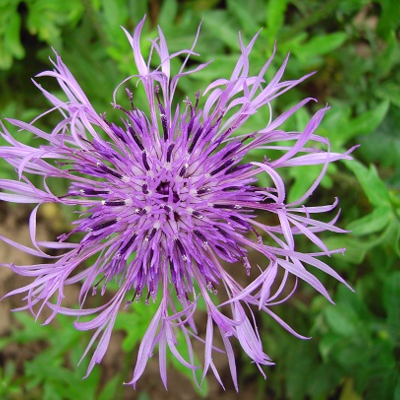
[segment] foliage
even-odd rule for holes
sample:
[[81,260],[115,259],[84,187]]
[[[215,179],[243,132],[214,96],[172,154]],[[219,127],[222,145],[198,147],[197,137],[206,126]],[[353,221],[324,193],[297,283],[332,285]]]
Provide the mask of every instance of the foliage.
[[[271,73],[279,67],[288,51],[292,53],[286,74],[290,79],[318,69],[317,74],[276,104],[276,112],[282,112],[305,96],[312,96],[331,105],[318,133],[330,139],[333,151],[341,151],[357,143],[363,145],[353,153],[356,160],[329,169],[323,181],[324,191],[314,194],[318,199],[340,197],[342,211],[341,224],[352,232],[346,236],[325,239],[331,248],[347,247],[346,255],[334,257],[330,262],[354,287],[354,293],[327,280],[322,282],[329,287],[336,306],[328,304],[319,296],[312,300],[305,284],[289,306],[278,310],[283,319],[303,334],[314,336],[311,341],[300,341],[283,332],[266,318],[259,322],[265,327],[265,342],[278,366],[267,372],[269,380],[262,380],[240,355],[242,385],[256,378],[260,399],[268,392],[273,398],[350,399],[400,398],[400,272],[399,268],[400,248],[400,75],[399,7],[396,0],[340,0],[295,2],[290,0],[248,0],[245,8],[241,0],[164,1],[128,0],[0,0],[0,115],[23,119],[34,118],[43,103],[28,80],[43,69],[54,46],[80,82],[96,108],[114,117],[110,104],[113,88],[128,74],[133,75],[130,48],[119,25],[131,30],[147,11],[151,18],[145,27],[144,37],[154,37],[158,23],[162,26],[172,52],[190,46],[199,22],[203,19],[202,33],[197,48],[199,62],[214,60],[212,66],[182,81],[179,94],[182,99],[195,93],[213,79],[230,74],[239,50],[237,32],[241,31],[243,41],[247,43],[262,28],[251,58],[256,71],[271,53],[276,40],[277,52]],[[30,317],[16,313],[15,317],[20,325],[6,338],[0,339],[0,350],[14,342],[23,346],[40,341],[48,343],[46,349],[23,363],[23,373],[11,359],[0,363],[0,398],[22,399],[28,389],[37,398],[49,399],[96,398],[103,399],[116,397],[118,382],[125,379],[123,368],[107,383],[102,382],[100,368],[82,382],[87,360],[75,367],[87,341],[75,330],[68,318],[58,318],[58,326],[39,327]],[[130,354],[138,344],[149,316],[145,307],[135,315],[125,311],[118,319],[116,327],[126,335],[122,343],[123,350]],[[312,167],[300,167],[286,177],[292,183],[288,199],[296,200],[311,184],[320,171]],[[311,110],[303,110],[292,117],[287,128],[295,130],[303,128]],[[257,129],[270,116],[260,113],[246,130]],[[44,128],[53,124],[50,114],[41,120]],[[144,39],[142,46],[144,52],[150,50],[150,43]],[[14,174],[10,169],[2,174]]]

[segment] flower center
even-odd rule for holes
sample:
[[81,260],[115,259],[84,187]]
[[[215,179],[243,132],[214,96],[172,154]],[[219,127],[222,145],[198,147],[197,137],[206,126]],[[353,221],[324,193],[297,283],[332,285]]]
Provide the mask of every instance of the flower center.
[[180,198],[177,192],[171,187],[171,183],[167,181],[163,181],[157,186],[156,191],[157,193],[163,195],[163,201],[167,201],[170,194],[172,191],[172,199],[173,203],[176,203],[180,201]]

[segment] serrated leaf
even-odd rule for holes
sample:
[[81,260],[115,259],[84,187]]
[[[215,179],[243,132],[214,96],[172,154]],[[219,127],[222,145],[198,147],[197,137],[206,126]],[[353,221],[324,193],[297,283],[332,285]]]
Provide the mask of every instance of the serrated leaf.
[[347,237],[329,237],[324,241],[328,248],[331,249],[346,248],[344,255],[340,254],[333,255],[337,258],[339,258],[344,261],[355,264],[361,263],[370,247],[367,243],[354,239]]
[[366,195],[371,204],[377,207],[381,207],[385,206],[390,207],[390,198],[389,193],[384,182],[380,179],[376,169],[372,164],[369,169],[357,161],[352,161],[350,162],[345,162],[347,167],[354,172]]
[[330,138],[333,145],[337,146],[341,146],[353,138],[359,135],[367,135],[374,131],[384,120],[389,110],[390,101],[386,99],[374,108],[355,118],[351,117],[351,110],[346,106],[339,104],[333,106],[332,109],[328,112],[321,125],[324,130],[322,133]]
[[351,222],[347,227],[351,232],[354,236],[360,236],[369,234],[381,231],[389,222],[392,215],[391,209],[388,207],[379,207],[374,209],[371,213],[364,217],[358,220]]
[[18,343],[28,343],[32,341],[37,340],[46,339],[50,332],[54,333],[54,327],[48,325],[44,327],[39,322],[35,321],[33,316],[23,312],[19,312],[21,313],[16,313],[12,316],[24,327],[20,330],[16,330],[13,334],[13,339]]
[[120,312],[117,317],[114,329],[118,330],[122,330],[126,332],[126,336],[123,341],[122,344],[124,351],[128,352],[133,350],[139,343],[143,337],[156,310],[157,305],[152,303],[146,305],[142,302],[135,305],[135,309],[131,312]]
[[389,109],[390,101],[388,100],[383,100],[379,105],[357,117],[350,120],[348,128],[349,133],[352,136],[347,136],[347,140],[357,135],[365,135],[370,133],[376,129],[382,122],[387,114]]
[[51,1],[47,0],[37,0],[27,3],[29,11],[28,13],[27,24],[30,34],[38,35],[40,39],[45,41],[50,44],[61,46],[61,27],[68,24],[74,27],[81,18],[84,11],[84,4],[79,0],[70,0],[66,2],[62,0],[55,0]]

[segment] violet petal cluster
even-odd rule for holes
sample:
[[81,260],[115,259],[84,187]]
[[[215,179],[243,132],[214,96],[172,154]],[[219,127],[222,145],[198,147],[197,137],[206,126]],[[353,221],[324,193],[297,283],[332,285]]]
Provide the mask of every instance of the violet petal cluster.
[[[67,99],[61,99],[36,84],[62,118],[50,133],[39,129],[32,123],[9,119],[11,124],[40,138],[44,144],[34,147],[18,142],[2,123],[1,137],[9,144],[0,148],[0,156],[16,169],[17,180],[0,179],[0,199],[7,202],[36,204],[29,220],[29,229],[33,247],[27,247],[1,235],[3,241],[46,262],[30,265],[7,264],[16,274],[33,278],[32,282],[6,295],[23,294],[26,304],[20,309],[28,309],[37,316],[46,305],[52,312],[44,323],[49,323],[57,313],[78,317],[75,329],[96,331],[87,350],[98,340],[87,374],[105,355],[119,310],[134,301],[157,302],[158,307],[141,342],[132,379],[127,383],[135,386],[157,345],[162,382],[167,386],[166,348],[183,364],[194,371],[200,367],[194,362],[193,341],[200,340],[204,345],[203,378],[210,369],[222,385],[213,357],[214,352],[225,351],[236,390],[237,382],[235,358],[231,340],[235,339],[264,375],[262,366],[274,364],[264,350],[254,314],[255,310],[266,313],[291,333],[302,338],[272,311],[273,306],[284,302],[295,290],[299,278],[330,300],[328,292],[311,270],[318,269],[346,284],[337,273],[318,257],[333,254],[318,236],[321,231],[344,232],[335,226],[337,215],[329,222],[321,222],[314,216],[334,210],[337,203],[318,207],[308,207],[304,204],[319,184],[329,164],[340,159],[349,159],[349,155],[331,152],[328,140],[315,133],[328,107],[317,111],[302,132],[285,132],[280,126],[299,109],[315,99],[307,98],[276,117],[271,116],[262,129],[242,134],[244,123],[263,106],[271,109],[271,102],[310,76],[288,81],[282,80],[288,57],[269,83],[264,78],[274,53],[256,76],[249,75],[249,56],[257,36],[246,46],[239,37],[241,55],[230,77],[214,81],[204,91],[204,107],[199,107],[200,95],[177,105],[173,102],[178,80],[207,66],[202,63],[191,70],[186,69],[188,58],[197,54],[193,50],[198,34],[191,49],[170,54],[161,28],[158,39],[153,40],[149,59],[145,61],[139,47],[144,18],[135,29],[133,36],[125,32],[131,45],[138,74],[126,79],[121,85],[133,78],[145,90],[149,112],[143,112],[132,105],[130,109],[114,104],[122,112],[121,124],[110,123],[104,115],[97,112],[57,53],[53,70],[37,75],[55,78]],[[36,220],[38,208],[45,203],[62,204],[81,211],[70,230],[52,242],[36,240]],[[312,186],[298,201],[288,204],[285,200],[287,188],[278,170],[282,168],[321,164],[321,173]],[[81,282],[78,308],[69,308],[63,305],[65,287]],[[89,296],[103,297],[110,281],[118,282],[118,290],[107,294],[108,300],[95,309],[87,305]],[[295,236],[305,236],[318,250],[312,254],[297,251]],[[49,178],[69,181],[69,191],[61,196],[53,193]],[[207,314],[205,326],[197,327],[195,313],[200,297],[205,304]],[[264,161],[250,161],[249,153],[258,148],[265,151]],[[177,348],[178,337],[188,345],[189,359],[182,357]],[[172,77],[170,64],[173,57],[183,61],[179,73]],[[269,177],[270,187],[259,186],[257,178],[263,174]],[[249,253],[258,254],[258,265],[250,265]],[[41,189],[32,184],[32,177],[42,177]],[[215,334],[220,334],[222,349],[215,344]],[[161,61],[157,68],[152,67],[156,54]],[[79,318],[91,315],[92,319],[82,322]],[[241,284],[233,277],[242,274]]]

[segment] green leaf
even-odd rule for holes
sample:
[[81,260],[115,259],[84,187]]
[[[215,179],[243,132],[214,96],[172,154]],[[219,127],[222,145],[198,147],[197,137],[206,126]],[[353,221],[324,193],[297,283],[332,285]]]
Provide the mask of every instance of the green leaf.
[[340,254],[335,254],[334,256],[342,260],[350,263],[357,264],[361,263],[370,247],[366,242],[361,241],[347,237],[346,238],[337,236],[325,239],[325,243],[329,249],[333,249],[346,248],[344,255]]
[[289,203],[293,202],[297,200],[303,196],[305,192],[309,189],[316,179],[321,170],[321,166],[301,166],[303,167],[294,168],[290,170],[290,176],[294,179],[294,183],[290,187],[288,198]]
[[339,400],[360,400],[364,399],[354,390],[354,379],[352,378],[346,378],[342,386],[342,389]]
[[392,215],[391,208],[387,207],[378,207],[373,210],[373,212],[358,220],[351,222],[347,227],[351,232],[354,236],[360,236],[369,234],[381,231],[389,222]]
[[[376,78],[391,78],[390,73],[393,67],[395,67],[399,62],[399,58],[400,44],[397,40],[395,31],[391,31],[389,35],[387,40],[386,47],[382,53],[378,56],[376,61],[377,65]],[[393,84],[394,79],[389,81]],[[380,84],[378,88],[380,88]]]
[[223,42],[227,46],[231,49],[236,51],[240,51],[240,45],[238,39],[238,33],[236,29],[232,26],[228,13],[224,11],[220,10],[215,10],[212,12],[204,12],[204,27],[213,32],[213,36],[217,38]]
[[117,317],[115,325],[115,330],[122,330],[126,332],[126,336],[122,343],[123,350],[130,353],[139,343],[145,334],[158,306],[155,304],[151,303],[147,305],[140,301],[132,312],[120,312]]
[[21,391],[17,384],[15,379],[17,375],[16,367],[15,362],[7,360],[3,368],[0,367],[0,399],[6,399],[9,397],[5,396],[11,393],[9,392],[20,393]]
[[6,346],[10,343],[12,342],[12,338],[11,337],[7,337],[5,338],[1,338],[0,341],[0,351]]
[[376,168],[372,164],[368,170],[364,165],[359,162],[354,160],[350,162],[346,161],[346,165],[349,169],[353,171],[362,187],[370,203],[376,207],[380,207],[385,206],[390,207],[390,198],[389,193],[384,182],[379,178]]
[[[204,379],[200,388],[197,385],[194,381],[193,376],[193,372],[185,366],[181,364],[179,360],[169,352],[167,352],[168,359],[177,370],[181,373],[189,378],[193,382],[193,386],[196,392],[202,397],[207,397],[209,392],[209,387],[207,378]],[[181,355],[185,360],[190,361],[190,358],[188,346],[186,344],[185,338],[181,331],[177,330],[175,333],[178,344],[177,345],[177,349]],[[195,375],[198,382],[201,382],[202,372],[201,368],[195,371]],[[194,354],[194,365],[199,365],[200,363],[195,353]]]
[[20,34],[21,18],[18,12],[17,8],[19,4],[19,0],[3,0],[0,4],[0,69],[9,69],[12,64],[13,58],[21,59],[25,56],[25,51],[20,40]]
[[400,398],[400,373],[397,378],[395,387],[393,399],[395,400],[399,400]]
[[28,28],[31,34],[38,35],[40,39],[46,41],[47,43],[56,45],[61,47],[61,27],[69,24],[73,27],[80,20],[84,11],[84,4],[79,0],[70,0],[67,2],[63,0],[38,0],[27,3],[29,11],[27,21]]
[[[295,181],[290,187],[288,197],[288,203],[293,202],[299,199],[312,185],[318,177],[321,171],[321,166],[315,165],[317,166],[312,165],[310,166],[303,166],[291,169],[289,174]],[[332,163],[328,167],[327,172],[321,181],[321,187],[326,188],[332,187],[332,178],[327,174],[332,174],[336,167]]]
[[338,335],[350,337],[359,334],[360,323],[358,315],[350,308],[344,307],[339,304],[335,306],[328,306],[324,314],[326,318],[328,324],[334,333],[338,334]]
[[399,25],[400,21],[400,9],[399,4],[397,0],[380,0],[382,10],[378,24],[377,28],[377,32],[382,38],[387,39],[390,34],[390,32],[396,30]]
[[[357,139],[361,145],[360,152],[369,163],[378,163],[382,166],[389,167],[397,166],[400,169],[400,136],[398,133],[398,125],[400,118],[400,87],[390,82],[389,85],[399,96],[399,107],[391,106],[387,114],[382,122],[377,129],[367,136],[362,136]],[[392,183],[398,180],[400,184],[400,174],[394,173],[391,179]]]
[[13,334],[13,339],[18,343],[28,343],[35,340],[39,340],[46,339],[51,331],[53,334],[55,330],[53,326],[48,325],[44,327],[39,322],[35,321],[33,315],[23,312],[13,314],[13,316],[23,327],[23,329],[16,330]]
[[323,129],[322,134],[329,137],[331,142],[334,147],[338,148],[346,143],[351,139],[359,135],[367,135],[374,131],[384,120],[389,110],[390,101],[386,99],[377,106],[370,110],[355,118],[351,116],[351,111],[347,105],[337,103],[333,104],[332,108],[326,115],[321,125]]
[[284,19],[288,1],[286,0],[271,0],[267,3],[266,18],[266,35],[268,39],[269,44],[272,45],[278,37],[278,33],[282,28],[284,23]]
[[383,304],[385,308],[387,315],[387,320],[390,331],[395,340],[400,340],[400,304],[399,300],[400,294],[400,272],[396,271],[389,275],[385,281],[383,293]]
[[332,351],[334,351],[336,345],[341,341],[342,341],[342,337],[334,333],[329,332],[322,337],[319,343],[319,350],[323,360],[326,362],[329,360],[330,355]]
[[357,135],[365,135],[370,133],[376,129],[382,122],[387,114],[389,109],[390,101],[388,100],[383,100],[379,105],[357,117],[352,119],[351,120],[348,127],[348,131],[351,136],[347,135],[347,140]]
[[[242,0],[228,0],[227,6],[229,11],[231,11],[234,16],[238,19],[241,25],[241,31],[243,31],[250,34],[250,35],[254,35],[257,28],[255,25],[255,16],[251,12],[250,8],[248,3],[244,9]],[[262,12],[259,8],[257,12]]]
[[375,93],[379,98],[384,100],[388,100],[394,105],[398,107],[400,107],[400,93],[399,86],[395,84],[392,80],[387,80],[389,81],[383,82],[375,89]]
[[5,34],[5,46],[16,59],[21,59],[25,56],[25,51],[20,41],[20,34],[21,18],[17,11],[11,14],[9,19],[8,24],[7,30]]
[[165,30],[164,26],[165,27],[167,27],[173,25],[177,14],[178,9],[178,5],[176,0],[165,0],[164,2],[163,0],[161,11],[158,18],[158,24]]
[[118,386],[121,384],[120,379],[121,379],[120,375],[115,376],[115,377],[108,381],[98,398],[98,400],[106,400],[113,399],[117,391]]
[[331,52],[342,45],[347,38],[347,34],[343,32],[336,32],[331,34],[321,35],[311,38],[308,42],[302,44],[296,48],[293,49],[293,52],[297,57],[300,61],[305,61],[309,58],[322,55],[327,54]]
[[102,0],[104,20],[107,25],[108,34],[118,34],[122,33],[119,25],[125,25],[125,23],[129,14],[128,11],[127,2],[124,0]]

